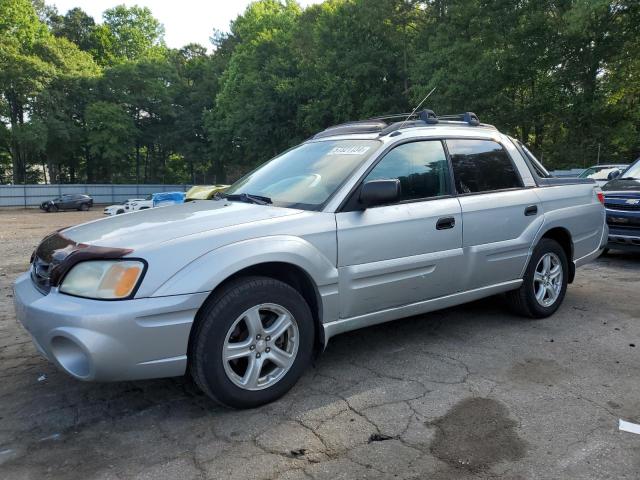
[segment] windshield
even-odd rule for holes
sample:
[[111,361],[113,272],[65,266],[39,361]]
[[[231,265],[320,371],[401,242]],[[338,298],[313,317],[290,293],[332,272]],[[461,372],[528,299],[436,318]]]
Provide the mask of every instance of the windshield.
[[608,174],[616,170],[620,170],[620,168],[616,166],[609,166],[603,165],[605,166],[593,166],[588,168],[579,175],[579,178],[606,179]]
[[590,175],[592,175],[598,171],[598,169],[594,167],[590,167],[584,171],[579,175],[579,178],[589,178]]
[[267,200],[277,206],[315,210],[319,210],[324,204],[350,176],[352,172],[375,152],[381,143],[376,140],[328,140],[305,143],[288,151],[264,164],[235,183],[225,192],[225,196],[230,196],[234,199],[243,194]]
[[640,178],[640,161],[636,161],[633,165],[623,172],[619,178],[624,179],[636,179]]

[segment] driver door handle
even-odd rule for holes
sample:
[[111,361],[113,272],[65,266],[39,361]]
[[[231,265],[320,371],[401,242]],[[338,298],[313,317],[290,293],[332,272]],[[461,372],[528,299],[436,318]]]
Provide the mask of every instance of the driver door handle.
[[439,230],[450,229],[455,227],[455,218],[451,217],[444,217],[439,219],[438,218],[436,225],[436,229]]

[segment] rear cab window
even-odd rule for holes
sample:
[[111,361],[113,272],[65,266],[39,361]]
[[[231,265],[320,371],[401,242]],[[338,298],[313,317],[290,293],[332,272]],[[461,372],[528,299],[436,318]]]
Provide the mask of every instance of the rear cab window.
[[519,149],[521,154],[525,157],[529,166],[533,171],[539,178],[551,178],[552,176],[530,150],[521,142],[517,140],[510,138],[516,145]]
[[508,153],[499,143],[492,140],[462,139],[447,139],[446,144],[450,155],[453,171],[455,186],[458,194],[470,194],[510,189],[523,188],[523,183]]

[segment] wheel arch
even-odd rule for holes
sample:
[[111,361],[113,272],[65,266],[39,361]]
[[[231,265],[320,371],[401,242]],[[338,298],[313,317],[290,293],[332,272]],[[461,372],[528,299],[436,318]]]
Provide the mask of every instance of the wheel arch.
[[259,276],[266,277],[281,281],[295,289],[304,299],[307,303],[311,312],[314,324],[314,346],[313,359],[317,358],[323,350],[325,345],[325,336],[322,319],[323,318],[322,301],[318,287],[309,273],[301,267],[295,264],[283,261],[268,261],[254,264],[243,268],[228,276],[217,285],[210,293],[203,305],[199,308],[190,331],[189,337],[187,358],[190,359],[192,344],[198,324],[201,320],[201,314],[207,302],[221,291],[230,283],[244,277],[254,277]]
[[568,283],[572,283],[574,281],[576,268],[573,260],[574,254],[574,246],[571,234],[565,227],[553,227],[544,232],[540,237],[538,242],[544,238],[549,238],[559,243],[565,252],[568,262],[569,273],[568,278]]

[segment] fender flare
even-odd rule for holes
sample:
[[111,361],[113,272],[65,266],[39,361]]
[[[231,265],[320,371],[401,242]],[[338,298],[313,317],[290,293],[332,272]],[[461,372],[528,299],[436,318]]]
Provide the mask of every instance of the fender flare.
[[284,235],[277,235],[246,240],[222,246],[208,252],[192,261],[161,285],[151,296],[153,297],[210,292],[232,275],[246,268],[263,263],[280,262],[294,265],[306,272],[318,288],[338,283],[338,271],[335,265],[315,247],[307,241],[299,237]]

